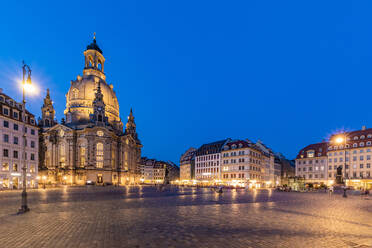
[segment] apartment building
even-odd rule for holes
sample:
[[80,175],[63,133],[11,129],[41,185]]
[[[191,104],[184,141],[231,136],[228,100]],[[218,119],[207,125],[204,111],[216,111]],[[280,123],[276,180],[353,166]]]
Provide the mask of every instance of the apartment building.
[[221,178],[221,154],[222,148],[226,142],[230,141],[230,139],[226,139],[224,140],[218,141],[202,145],[196,152],[195,157],[195,179],[206,182],[219,181]]
[[265,185],[264,177],[265,157],[264,152],[256,145],[248,140],[233,140],[225,143],[222,149],[221,156],[222,154],[222,180],[224,184],[233,185],[256,187],[264,187]]
[[[33,114],[26,110],[26,113],[23,113],[22,104],[17,102],[6,94],[0,89],[0,163],[0,189],[19,189],[23,187],[23,172],[22,168],[26,163],[26,179],[27,187],[32,188],[37,188],[38,184],[37,178],[38,172],[38,128]],[[23,135],[25,135],[25,139],[23,139]],[[22,117],[24,116],[24,123]]]

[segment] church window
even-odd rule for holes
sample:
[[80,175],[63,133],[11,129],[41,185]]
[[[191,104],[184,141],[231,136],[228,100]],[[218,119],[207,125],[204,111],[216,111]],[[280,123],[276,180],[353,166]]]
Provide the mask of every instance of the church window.
[[97,68],[102,71],[102,66],[101,62],[99,62]]
[[72,91],[72,99],[78,99],[79,91],[78,89],[74,88]]
[[66,144],[62,143],[60,145],[60,166],[63,168],[65,165],[65,161],[66,163],[65,158],[66,154],[65,145]]
[[85,155],[86,157],[86,149],[83,144],[82,146],[81,144],[80,149],[80,167],[84,167],[86,162]]
[[97,148],[96,151],[96,164],[97,162],[96,167],[99,168],[103,168],[104,155],[103,144],[101,143],[97,143],[96,148]]
[[116,165],[116,160],[115,151],[116,150],[112,149],[111,161],[112,165],[112,169],[115,169]]

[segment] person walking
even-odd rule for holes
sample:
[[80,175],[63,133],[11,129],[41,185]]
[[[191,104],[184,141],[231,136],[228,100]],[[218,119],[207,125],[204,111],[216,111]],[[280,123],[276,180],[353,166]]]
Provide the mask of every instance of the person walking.
[[329,197],[331,197],[333,193],[334,189],[333,185],[332,184],[329,188]]

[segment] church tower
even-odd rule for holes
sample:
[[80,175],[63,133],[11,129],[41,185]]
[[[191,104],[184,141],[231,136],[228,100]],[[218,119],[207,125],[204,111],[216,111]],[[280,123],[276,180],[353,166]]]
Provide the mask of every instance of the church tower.
[[83,75],[94,75],[102,79],[103,80],[105,80],[104,67],[105,59],[102,51],[97,44],[96,40],[95,33],[94,34],[93,42],[86,47],[88,48],[84,51],[85,61],[85,66],[83,71]]
[[103,100],[103,95],[101,89],[101,84],[102,83],[98,82],[98,86],[95,93],[95,98],[93,102],[93,114],[91,114],[91,121],[95,122],[98,125],[103,125],[107,123],[107,118],[105,115],[105,104]]
[[130,114],[128,117],[128,121],[126,125],[125,134],[126,135],[131,135],[136,141],[138,138],[138,136],[136,132],[136,125],[134,119],[132,108],[131,107]]
[[50,93],[48,88],[47,90],[47,94],[45,98],[44,99],[44,103],[41,109],[42,113],[42,123],[41,123],[43,127],[52,127],[55,123],[54,119],[55,115],[55,111],[53,105],[53,103],[50,97]]

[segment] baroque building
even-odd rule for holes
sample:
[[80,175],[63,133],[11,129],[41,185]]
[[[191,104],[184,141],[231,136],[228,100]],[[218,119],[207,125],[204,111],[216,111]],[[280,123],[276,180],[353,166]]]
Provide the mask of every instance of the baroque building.
[[93,41],[84,52],[85,64],[82,76],[78,75],[76,79],[71,81],[70,89],[66,95],[65,119],[58,123],[55,119],[55,110],[48,90],[42,108],[42,117],[39,122],[40,130],[39,140],[40,150],[39,174],[41,175],[41,183],[52,184],[75,184],[82,185],[87,183],[102,184],[114,184],[119,185],[123,184],[136,183],[140,179],[139,167],[142,145],[138,137],[132,109],[131,109],[124,131],[119,112],[119,104],[112,84],[107,84],[104,69],[105,58],[94,37]]

